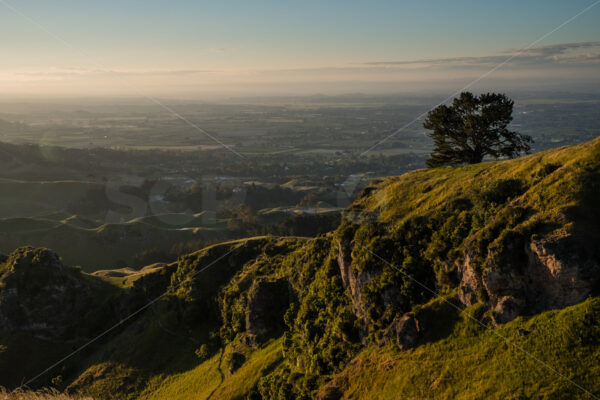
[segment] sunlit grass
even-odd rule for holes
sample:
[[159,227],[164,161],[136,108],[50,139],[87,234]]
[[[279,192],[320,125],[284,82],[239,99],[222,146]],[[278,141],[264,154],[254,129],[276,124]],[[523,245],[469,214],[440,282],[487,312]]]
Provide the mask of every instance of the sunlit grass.
[[[600,328],[597,322],[600,315],[600,298],[593,298],[574,306],[558,311],[550,311],[528,318],[520,317],[511,323],[488,330],[462,314],[454,319],[433,314],[429,317],[440,318],[443,323],[435,325],[436,321],[430,321],[430,330],[441,329],[444,324],[452,331],[447,337],[423,344],[412,350],[401,352],[390,346],[383,349],[369,348],[363,351],[337,379],[347,385],[345,395],[349,398],[395,399],[399,397],[409,399],[479,399],[483,398],[504,399],[534,398],[555,399],[587,399],[592,397],[574,384],[579,385],[592,393],[600,392],[600,365],[597,360],[600,356],[600,349],[597,345]],[[438,312],[447,313],[446,307],[441,307]]]

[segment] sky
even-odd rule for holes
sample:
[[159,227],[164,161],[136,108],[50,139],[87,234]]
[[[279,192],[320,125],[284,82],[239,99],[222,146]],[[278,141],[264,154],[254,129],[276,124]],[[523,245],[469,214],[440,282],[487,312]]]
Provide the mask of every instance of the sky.
[[240,95],[338,93],[362,92],[366,93],[445,90],[465,85],[486,74],[475,86],[479,88],[514,86],[535,89],[589,90],[600,87],[600,0],[522,0],[484,1],[480,0],[360,1],[349,0],[257,1],[116,0],[0,0],[0,96],[139,95],[192,97]]

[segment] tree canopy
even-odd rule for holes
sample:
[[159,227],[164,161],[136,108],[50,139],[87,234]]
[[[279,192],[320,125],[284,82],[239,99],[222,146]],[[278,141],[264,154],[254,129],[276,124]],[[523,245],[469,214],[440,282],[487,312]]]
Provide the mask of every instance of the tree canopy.
[[432,167],[447,165],[472,164],[481,162],[486,155],[496,158],[513,158],[523,153],[529,153],[530,145],[533,141],[531,137],[509,130],[508,126],[512,120],[514,101],[503,94],[493,93],[487,93],[476,96],[469,92],[463,92],[460,96],[454,99],[452,105],[441,105],[429,112],[423,124],[424,128],[433,131],[428,135],[434,140],[434,149],[427,161],[427,166]]

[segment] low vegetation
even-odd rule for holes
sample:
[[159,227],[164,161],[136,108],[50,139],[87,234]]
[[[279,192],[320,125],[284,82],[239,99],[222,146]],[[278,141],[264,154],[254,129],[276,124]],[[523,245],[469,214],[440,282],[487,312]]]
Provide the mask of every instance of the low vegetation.
[[[526,247],[558,236],[575,238],[574,245],[555,259],[585,253],[586,265],[598,265],[597,241],[600,211],[597,201],[600,139],[582,145],[545,152],[518,159],[453,168],[445,167],[415,171],[401,176],[373,181],[344,213],[338,229],[313,237],[259,236],[216,244],[183,256],[168,264],[148,266],[137,274],[128,269],[92,275],[77,271],[72,285],[100,289],[104,300],[96,305],[104,320],[118,321],[166,292],[165,296],[99,341],[40,378],[35,384],[99,398],[307,399],[334,395],[364,398],[395,398],[402,392],[409,398],[529,398],[540,393],[545,398],[589,398],[571,380],[592,393],[599,390],[597,359],[600,355],[600,307],[595,269],[584,280],[574,275],[585,289],[574,305],[540,308],[518,297],[517,291],[502,294],[524,302],[508,323],[501,322],[492,285],[480,286],[473,299],[461,300],[466,286],[461,271],[468,265],[479,277],[500,265],[527,285],[533,284],[519,275],[527,265]],[[405,315],[415,319],[419,334],[409,346],[400,346],[399,319]],[[13,267],[21,258],[18,252],[1,261],[4,288],[11,290],[19,279]],[[16,346],[1,338],[0,365],[15,356]],[[9,385],[14,386],[31,375],[31,371],[13,371]],[[23,341],[53,348],[53,342],[24,336]],[[59,292],[47,288],[49,299],[61,299]],[[84,337],[70,337],[68,344],[84,343]],[[47,365],[33,353],[31,364]],[[6,296],[0,300],[0,311],[7,303]],[[597,285],[588,292],[586,283]]]

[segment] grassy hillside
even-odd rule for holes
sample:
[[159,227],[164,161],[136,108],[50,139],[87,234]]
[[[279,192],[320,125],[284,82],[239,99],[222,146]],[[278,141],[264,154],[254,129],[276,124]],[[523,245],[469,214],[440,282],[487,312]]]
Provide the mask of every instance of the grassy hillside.
[[177,400],[184,400],[192,398],[199,398],[224,399],[244,398],[257,384],[260,378],[267,374],[274,367],[282,362],[282,345],[281,340],[274,340],[261,348],[253,351],[242,367],[230,376],[227,376],[226,367],[222,361],[220,353],[191,370],[183,373],[170,376],[163,380],[158,380],[148,386],[140,397],[150,400],[170,399]]
[[[591,398],[573,384],[551,372],[532,357],[536,358],[592,393],[600,393],[600,368],[597,361],[600,356],[600,298],[593,298],[585,302],[559,311],[550,311],[528,318],[520,318],[497,329],[495,334],[437,299],[423,308],[422,313],[428,313],[429,322],[437,325],[437,332],[424,340],[422,345],[406,352],[400,352],[392,344],[384,347],[368,347],[360,352],[341,373],[332,377],[335,386],[341,388],[344,398],[358,398],[397,399],[400,392],[406,399],[478,399],[537,398],[541,396],[546,399],[578,398],[583,399]],[[198,398],[227,399],[244,398],[271,369],[286,367],[282,351],[282,344],[280,340],[269,343],[253,352],[242,368],[229,377],[218,354],[188,371],[172,375],[154,377],[139,398],[152,399],[181,399]],[[467,315],[478,315],[477,306],[466,310]],[[530,356],[517,348],[525,350]]]
[[122,223],[98,224],[74,215],[58,221],[45,218],[20,218],[0,219],[0,252],[9,252],[22,245],[29,245],[39,247],[49,247],[58,251],[66,262],[71,265],[80,265],[87,271],[94,271],[99,269],[132,264],[136,254],[147,250],[160,251],[168,254],[173,245],[186,242],[224,240],[231,237],[224,224],[188,229],[183,229],[177,226],[161,226],[142,220]]
[[[600,393],[600,317],[600,256],[597,245],[600,234],[600,138],[582,145],[561,148],[514,160],[460,167],[422,170],[372,183],[346,211],[341,226],[334,232],[314,238],[264,236],[222,243],[182,257],[176,263],[151,265],[140,271],[125,269],[81,275],[91,282],[110,282],[113,292],[105,292],[108,306],[103,320],[120,321],[163,293],[167,294],[88,348],[38,380],[35,385],[49,385],[96,398],[193,398],[254,399],[365,398],[396,399],[401,392],[405,398],[505,398],[584,399],[592,398],[571,381],[593,393]],[[0,365],[7,366],[24,342],[14,346],[12,337],[0,338]],[[27,370],[15,368],[8,386],[31,376],[31,366],[48,364],[35,352]],[[415,320],[415,339],[404,347],[402,316]],[[42,342],[38,344],[58,351],[60,343]],[[10,259],[3,268],[11,272]],[[533,261],[536,255],[551,257]]]
[[[535,398],[554,399],[587,399],[592,397],[573,384],[550,370],[551,368],[591,393],[600,394],[600,365],[598,361],[600,354],[600,298],[596,297],[574,306],[558,311],[550,311],[531,317],[521,318],[496,328],[492,331],[485,329],[465,315],[457,315],[456,310],[436,300],[422,310],[429,313],[427,321],[439,325],[439,332],[423,340],[423,345],[402,353],[392,346],[381,348],[369,348],[361,352],[342,373],[333,378],[348,398],[364,398],[395,399],[400,392],[406,399],[531,399]],[[464,312],[477,316],[477,305]]]
[[564,208],[580,202],[578,182],[586,171],[595,172],[599,141],[594,141],[583,145],[561,148],[513,160],[488,162],[460,167],[446,167],[419,170],[396,177],[380,180],[365,190],[369,194],[354,204],[354,208],[359,208],[364,212],[382,211],[380,220],[400,222],[419,215],[427,215],[452,199],[472,195],[485,189],[491,189],[493,182],[510,179],[522,180],[521,192],[505,192],[506,197],[515,197],[529,191],[520,204],[544,208],[545,212],[557,211],[557,207]]

